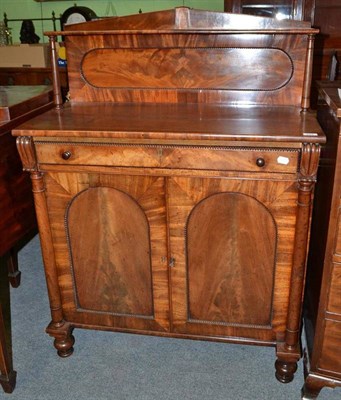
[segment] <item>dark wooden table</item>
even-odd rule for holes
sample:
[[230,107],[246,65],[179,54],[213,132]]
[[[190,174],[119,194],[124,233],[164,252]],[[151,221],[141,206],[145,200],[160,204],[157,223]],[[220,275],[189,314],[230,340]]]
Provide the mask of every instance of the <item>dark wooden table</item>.
[[13,369],[10,308],[10,298],[9,281],[13,287],[18,287],[20,283],[20,273],[18,269],[17,252],[36,232],[36,222],[30,182],[28,175],[22,172],[21,163],[17,151],[15,141],[11,134],[11,130],[23,122],[51,108],[52,94],[51,88],[47,86],[0,86],[0,216],[0,335],[0,382],[5,392],[11,393],[15,387],[16,373]]

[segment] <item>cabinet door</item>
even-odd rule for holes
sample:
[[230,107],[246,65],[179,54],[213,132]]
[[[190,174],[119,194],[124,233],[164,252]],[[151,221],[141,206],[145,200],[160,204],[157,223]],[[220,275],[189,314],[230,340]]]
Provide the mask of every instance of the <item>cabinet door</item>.
[[164,192],[164,179],[159,177],[125,176],[107,174],[75,173],[58,173],[51,172],[44,177],[47,190],[47,200],[65,319],[75,325],[97,326],[121,329],[148,330],[168,330],[168,281]]
[[171,258],[173,258],[171,273],[172,299],[172,329],[176,332],[198,335],[243,337],[260,341],[271,342],[284,332],[287,314],[297,201],[296,184],[292,181],[279,181],[227,179],[173,178],[168,181]]

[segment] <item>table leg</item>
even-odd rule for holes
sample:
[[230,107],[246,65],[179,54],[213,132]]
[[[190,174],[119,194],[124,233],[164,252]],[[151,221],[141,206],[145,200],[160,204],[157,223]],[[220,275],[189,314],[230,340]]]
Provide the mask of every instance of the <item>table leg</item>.
[[7,260],[8,274],[9,280],[13,288],[17,288],[20,284],[21,277],[21,273],[18,268],[18,254],[16,249],[12,248],[10,251],[9,256]]
[[0,383],[6,393],[11,393],[14,389],[16,381],[16,373],[13,369],[12,352],[11,326],[10,305],[10,294],[8,277],[7,260],[5,257],[1,257],[0,260],[0,374]]

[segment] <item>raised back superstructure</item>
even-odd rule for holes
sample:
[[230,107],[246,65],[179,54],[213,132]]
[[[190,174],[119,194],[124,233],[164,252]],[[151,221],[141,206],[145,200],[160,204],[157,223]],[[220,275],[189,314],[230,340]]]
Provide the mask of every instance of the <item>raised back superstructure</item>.
[[[279,21],[269,18],[194,10],[181,7],[173,10],[105,19],[67,26],[63,33],[67,50],[70,93],[73,102],[129,102],[218,103],[237,105],[294,105],[308,108],[311,76],[311,57],[313,37],[316,32],[306,21]],[[48,32],[51,39],[62,32]]]

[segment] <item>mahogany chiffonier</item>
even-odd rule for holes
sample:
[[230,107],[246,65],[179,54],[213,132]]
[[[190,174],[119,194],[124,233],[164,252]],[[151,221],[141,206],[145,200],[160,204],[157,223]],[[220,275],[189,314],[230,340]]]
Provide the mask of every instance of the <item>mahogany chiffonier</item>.
[[332,387],[341,386],[341,221],[340,205],[341,193],[341,145],[340,141],[341,129],[341,102],[335,82],[322,84],[319,90],[318,119],[327,136],[327,145],[322,148],[318,184],[316,188],[314,215],[311,236],[311,243],[308,260],[308,267],[304,314],[304,331],[306,335],[305,361],[306,377],[303,393],[303,399],[313,399],[317,397],[321,389],[326,386]]
[[[280,21],[259,17],[192,10],[182,7],[173,10],[113,18],[66,26],[64,33],[67,52],[71,102],[63,106],[55,67],[55,108],[14,130],[24,169],[31,173],[51,308],[52,320],[47,329],[61,357],[72,354],[74,341],[73,328],[98,329],[167,336],[275,346],[277,354],[276,375],[281,382],[292,381],[300,353],[299,344],[302,296],[313,190],[315,183],[320,147],[325,138],[314,116],[308,113],[313,42],[316,31],[305,21]],[[49,34],[55,66],[55,39],[59,31]]]
[[15,141],[11,134],[12,129],[27,120],[53,107],[51,87],[33,86],[20,86],[12,87],[0,86],[0,226],[0,383],[6,392],[13,392],[17,375],[13,369],[10,306],[9,281],[13,287],[18,287],[20,283],[20,272],[18,268],[17,251],[24,244],[37,232],[37,227],[34,209],[34,204],[29,176],[22,171],[22,166]]

